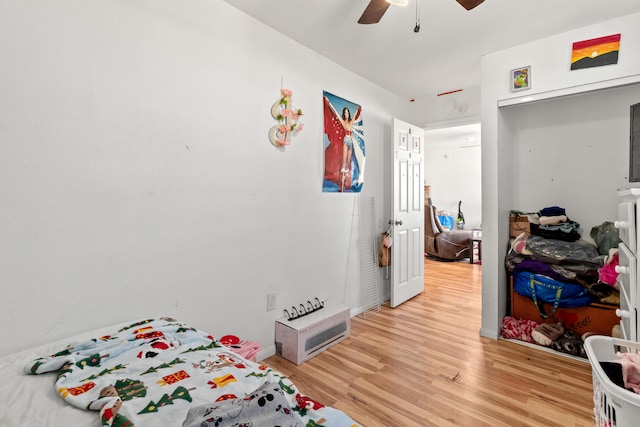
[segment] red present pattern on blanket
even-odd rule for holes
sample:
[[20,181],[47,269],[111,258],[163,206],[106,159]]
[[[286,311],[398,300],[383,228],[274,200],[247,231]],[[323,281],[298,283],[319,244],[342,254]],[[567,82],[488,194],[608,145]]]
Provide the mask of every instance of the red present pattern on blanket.
[[151,326],[145,326],[147,327],[143,327],[135,330],[132,332],[137,335],[147,331],[153,330],[153,327]]
[[77,396],[86,392],[94,388],[96,384],[93,382],[89,382],[78,387],[68,388],[63,387],[58,390],[58,392],[64,399],[70,394],[73,396]]
[[157,381],[157,383],[163,386],[173,384],[185,379],[190,378],[189,374],[185,371],[181,370],[175,373],[162,377],[162,379]]
[[135,338],[138,339],[145,339],[160,338],[164,338],[164,335],[162,331],[151,331],[153,332],[149,332],[140,334],[136,334]]

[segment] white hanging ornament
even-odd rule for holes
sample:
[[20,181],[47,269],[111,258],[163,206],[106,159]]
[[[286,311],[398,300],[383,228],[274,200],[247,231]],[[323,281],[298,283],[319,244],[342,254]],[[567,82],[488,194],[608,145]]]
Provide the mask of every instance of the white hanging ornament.
[[291,99],[292,90],[282,88],[281,91],[281,98],[272,105],[271,114],[279,123],[273,126],[269,131],[269,139],[272,144],[277,147],[282,147],[290,145],[291,138],[303,129],[303,123],[299,121],[302,111],[293,107]]

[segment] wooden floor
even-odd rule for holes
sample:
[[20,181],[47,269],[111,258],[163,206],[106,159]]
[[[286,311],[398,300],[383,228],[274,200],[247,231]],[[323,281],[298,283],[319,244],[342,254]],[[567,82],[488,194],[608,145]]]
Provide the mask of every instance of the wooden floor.
[[460,262],[447,263],[426,259],[425,264],[425,292],[395,309],[383,306],[381,311],[364,319],[359,316],[351,320],[351,338],[298,366],[276,355],[262,361],[289,377],[306,394],[322,403],[343,410],[365,427],[486,426],[593,426],[591,370],[589,363],[564,357],[511,342],[480,337],[481,317],[481,266]]

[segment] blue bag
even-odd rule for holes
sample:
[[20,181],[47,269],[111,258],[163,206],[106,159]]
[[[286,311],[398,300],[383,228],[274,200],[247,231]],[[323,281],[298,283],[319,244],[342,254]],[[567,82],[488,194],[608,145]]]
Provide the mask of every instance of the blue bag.
[[448,215],[439,215],[438,218],[442,227],[444,228],[448,228],[449,230],[453,230],[454,220],[453,222],[453,217]]
[[[534,274],[526,271],[514,272],[514,289],[518,294],[532,299],[538,309],[540,315],[544,320],[556,311],[558,307],[572,308],[590,305],[592,301],[592,296],[587,288],[579,284],[568,283],[555,280],[543,275]],[[551,313],[548,314],[544,312],[543,303],[549,304],[553,306]]]

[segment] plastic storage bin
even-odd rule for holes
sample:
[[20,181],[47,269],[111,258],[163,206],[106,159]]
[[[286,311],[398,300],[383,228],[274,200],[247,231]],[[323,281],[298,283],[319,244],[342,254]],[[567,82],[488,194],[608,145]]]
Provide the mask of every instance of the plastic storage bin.
[[594,335],[589,337],[585,340],[584,347],[592,368],[593,380],[595,425],[602,427],[631,427],[639,425],[640,415],[640,395],[629,391],[613,383],[601,367],[600,362],[617,362],[616,352],[640,352],[640,343],[623,340],[607,336]]

